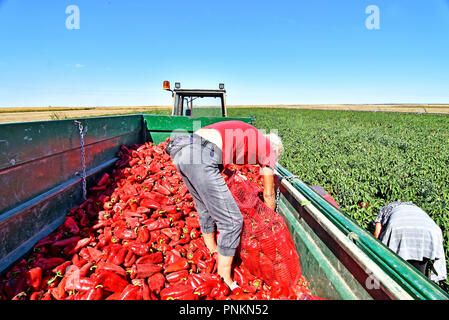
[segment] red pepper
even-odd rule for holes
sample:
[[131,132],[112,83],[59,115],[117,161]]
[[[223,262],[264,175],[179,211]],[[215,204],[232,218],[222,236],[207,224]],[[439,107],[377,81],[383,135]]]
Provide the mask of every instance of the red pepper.
[[102,191],[106,189],[108,187],[105,185],[101,186],[97,186],[89,188],[90,191]]
[[186,270],[189,268],[189,264],[187,259],[185,258],[179,258],[179,259],[165,267],[164,273],[169,273],[182,270]]
[[249,294],[246,293],[242,294],[234,294],[229,296],[230,299],[233,300],[252,300],[252,296]]
[[184,196],[188,191],[188,189],[186,185],[184,183],[179,190],[177,196],[178,194],[179,199],[182,199]]
[[34,264],[35,267],[41,267],[43,271],[50,270],[66,261],[65,260],[65,259],[57,257],[45,258],[39,257],[36,262],[36,259],[33,264]]
[[166,215],[165,211],[160,210],[156,210],[151,214],[149,219],[143,221],[143,224],[149,224],[151,222],[158,220],[160,218],[166,217]]
[[108,201],[103,204],[103,208],[104,210],[108,210],[112,209],[114,204],[112,202]]
[[74,281],[69,283],[68,279],[67,282],[65,286],[65,290],[68,291],[76,290],[83,291],[88,291],[95,288],[96,284],[95,280],[88,278],[80,277],[82,278],[77,279]]
[[194,293],[201,297],[209,296],[214,288],[218,287],[218,286],[220,283],[220,281],[216,280],[208,280],[199,285],[196,289],[195,287]]
[[53,288],[50,289],[50,292],[54,299],[55,298],[57,300],[61,300],[65,298],[66,297],[65,286],[66,282],[68,278],[66,277],[64,277],[58,285],[57,287]]
[[171,191],[164,186],[160,184],[156,183],[155,184],[153,188],[153,192],[154,191],[166,196],[170,196],[171,195]]
[[193,273],[188,276],[186,284],[190,285],[191,287],[195,289],[203,283],[204,281],[201,275],[199,274]]
[[202,260],[199,260],[195,261],[197,266],[201,269],[206,273],[208,272],[204,271],[208,268],[208,263],[207,265],[206,261]]
[[100,220],[98,223],[92,226],[92,230],[93,228],[94,230],[102,228],[111,224],[111,221],[109,220]]
[[112,263],[118,266],[122,264],[124,261],[126,255],[128,251],[126,248],[122,247],[121,247],[116,254],[112,259],[111,263]]
[[107,291],[114,292],[122,292],[124,288],[128,285],[128,282],[114,272],[106,270],[101,270],[95,273],[90,277],[95,280],[96,285],[100,285],[99,284],[103,285],[103,289]]
[[193,205],[194,204],[190,205],[184,202],[182,206],[182,210],[183,210],[185,214],[189,214],[194,208]]
[[81,249],[86,246],[90,243],[94,241],[94,237],[92,235],[91,237],[80,239],[77,243],[75,247],[71,250],[69,254],[72,254],[77,252]]
[[206,271],[204,272],[209,273],[213,273],[213,272],[215,265],[216,260],[212,257],[210,257],[205,260],[206,264]]
[[147,263],[154,263],[152,264],[162,263],[164,260],[164,256],[162,252],[156,252],[154,253],[145,255],[136,260],[136,261],[137,264],[142,263],[140,264]]
[[176,250],[180,253],[181,256],[185,256],[187,253],[187,251],[185,247],[181,245],[177,245],[173,248]]
[[141,300],[142,296],[140,291],[141,291],[140,287],[132,284],[128,284],[123,290],[120,296],[119,300]]
[[50,253],[51,251],[53,255],[57,255],[61,249],[61,248],[65,248],[70,247],[70,249],[73,249],[76,245],[79,240],[80,240],[80,236],[73,236],[73,237],[57,241],[52,244],[50,248]]
[[110,177],[108,173],[105,173],[100,179],[97,184],[99,186],[100,186],[104,185],[108,183],[110,179]]
[[250,272],[246,266],[242,263],[239,267],[245,279],[245,283],[249,282],[250,281],[255,279],[256,277],[252,274]]
[[126,277],[126,271],[122,268],[119,266],[112,263],[103,262],[99,262],[97,266],[97,270],[106,270],[114,272],[119,275],[125,277]]
[[212,290],[210,294],[210,298],[211,296],[212,298],[225,296],[229,294],[229,287],[223,282],[219,282]]
[[193,229],[199,229],[200,227],[199,221],[197,217],[193,217],[189,216],[185,218],[186,224],[188,226],[192,228]]
[[237,287],[235,288],[231,291],[232,296],[233,295],[238,294],[242,294],[246,292],[247,292],[249,291],[245,291],[242,287]]
[[80,268],[85,265],[88,261],[82,258],[81,258],[76,254],[75,254],[72,259],[72,262],[73,266]]
[[153,209],[159,211],[160,209],[160,204],[154,200],[153,199],[145,198],[140,201],[140,206],[146,208]]
[[144,282],[143,281],[142,288],[142,296],[143,300],[154,300],[151,292],[148,285]]
[[[79,275],[80,277],[84,277],[87,276],[87,275],[91,269],[91,268],[93,264],[94,263],[88,262],[79,269]],[[76,267],[75,265],[74,267]]]
[[247,281],[245,281],[245,278],[242,271],[238,267],[234,267],[233,272],[234,270],[234,281],[235,281],[241,286],[247,283]]
[[54,268],[53,268],[52,272],[54,273],[58,273],[59,271],[59,274],[64,275],[67,269],[72,263],[72,261],[67,261],[65,262]]
[[171,221],[167,218],[159,218],[158,220],[154,221],[149,221],[147,224],[145,221],[143,222],[147,227],[148,230],[151,231],[160,229],[169,228],[171,224]]
[[190,234],[190,232],[194,229],[190,226],[185,225],[184,227],[183,225],[182,232],[186,234]]
[[139,182],[144,180],[146,177],[148,172],[144,165],[140,166],[137,167],[133,168],[132,168],[131,172],[134,176],[134,179]]
[[49,292],[48,292],[44,293],[44,294],[40,300],[51,300],[51,293]]
[[72,217],[66,217],[64,224],[64,226],[67,230],[69,232],[75,235],[79,233],[80,230],[76,222],[75,221]]
[[138,238],[137,237],[137,235],[133,230],[127,229],[124,227],[119,227],[114,230],[114,236],[115,236],[120,239],[130,240]]
[[95,262],[95,263],[101,260],[104,256],[103,252],[99,250],[89,246],[88,247],[81,249],[80,254],[84,259],[90,262]]
[[160,180],[160,186],[164,187],[166,189],[170,192],[171,195],[173,193],[178,190],[174,190],[176,189],[172,187],[168,181],[167,176],[166,178],[166,174],[168,174],[167,172],[164,177],[165,179]]
[[105,300],[120,300],[121,292],[116,292],[108,296]]
[[86,292],[82,299],[85,300],[102,300],[103,296],[103,289],[101,285],[90,289]]
[[[179,221],[183,216],[183,213],[182,212],[179,212],[175,213],[171,213],[167,214],[167,218],[174,223],[175,222]],[[186,222],[181,222],[184,223]]]
[[30,300],[40,300],[39,298],[42,293],[42,291],[38,291],[31,293],[30,298]]
[[150,238],[150,234],[149,230],[145,227],[140,227],[137,232],[137,236],[136,241],[139,242],[144,243],[148,242],[149,238]]
[[163,269],[158,265],[150,263],[146,263],[144,264],[135,264],[132,266],[131,273],[131,278],[146,278],[151,276],[156,273],[159,273]]
[[155,249],[164,253],[168,252],[174,249],[173,248],[173,247],[169,245],[164,243],[160,243],[155,246]]
[[[173,215],[178,214],[178,210],[176,205],[162,205],[161,208],[161,210],[165,212],[166,214]],[[181,215],[183,214],[181,213],[180,213]]]
[[60,233],[55,233],[47,236],[38,241],[35,245],[35,248],[39,247],[56,242],[62,238],[62,234]]
[[195,239],[191,242],[191,239],[189,234],[182,234],[181,233],[180,238],[178,241],[174,241],[170,244],[173,246],[179,245],[183,245],[189,243],[193,246],[195,246],[196,245],[192,243],[194,240],[198,240],[200,239]]
[[162,243],[168,244],[168,243],[170,240],[170,238],[161,231],[161,235],[160,233],[156,238],[156,240],[155,238],[157,244],[164,244]]
[[200,237],[201,233],[201,232],[196,229],[192,229],[192,232],[191,230],[190,235],[191,239],[196,239]]
[[166,275],[166,280],[170,283],[176,283],[182,280],[187,280],[189,273],[187,270],[180,270],[182,271],[178,271],[170,273]]
[[162,167],[162,165],[156,161],[153,161],[150,166],[149,169],[150,172],[152,173],[156,173],[160,171]]
[[173,285],[165,288],[161,290],[160,296],[161,300],[197,300],[199,296],[193,293],[193,288],[187,285],[181,284],[175,284]]
[[165,278],[163,274],[161,273],[156,273],[148,278],[147,282],[148,282],[149,289],[154,293],[158,295],[164,287],[165,285]]
[[289,294],[289,288],[285,285],[280,282],[275,280],[271,284],[271,296],[276,299],[279,298],[287,298]]
[[137,259],[136,255],[135,255],[130,249],[125,257],[125,260],[123,264],[126,267],[131,267]]
[[133,167],[133,166],[137,164],[140,160],[139,158],[135,158],[129,161],[129,166]]
[[128,249],[130,250],[137,255],[142,256],[148,253],[150,248],[149,244],[145,243],[141,243],[133,241],[129,241],[123,245]]
[[256,291],[258,291],[262,289],[263,284],[263,280],[259,279],[255,279],[251,281],[250,284],[254,289]]
[[38,290],[41,284],[42,280],[42,268],[38,267],[34,267],[36,268],[29,269],[28,272],[27,285],[32,287],[33,289]]

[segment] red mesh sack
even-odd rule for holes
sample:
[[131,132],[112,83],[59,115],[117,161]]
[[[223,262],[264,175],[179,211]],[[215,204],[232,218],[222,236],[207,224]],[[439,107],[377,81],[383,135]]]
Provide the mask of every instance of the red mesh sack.
[[287,226],[283,218],[277,213],[264,204],[264,202],[259,198],[260,187],[243,176],[238,174],[234,174],[228,179],[227,184],[233,196],[236,201],[243,216],[243,228],[241,236],[241,240],[238,252],[243,263],[252,274],[262,279],[269,285],[275,280],[289,287],[295,286],[301,277],[301,271],[299,257]]

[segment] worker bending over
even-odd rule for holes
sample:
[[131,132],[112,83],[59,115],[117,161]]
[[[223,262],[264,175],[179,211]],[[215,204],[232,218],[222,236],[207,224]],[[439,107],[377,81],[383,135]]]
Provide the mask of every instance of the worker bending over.
[[[246,164],[259,165],[263,176],[264,186],[263,196],[265,204],[272,209],[275,209],[274,176],[273,178],[275,164],[283,151],[282,141],[277,135],[273,134],[264,135],[254,127],[242,121],[223,121],[201,128],[189,136],[177,136],[168,142],[166,149],[183,179],[193,198],[199,215],[199,221],[205,244],[212,253],[217,252],[218,273],[232,290],[238,287],[237,283],[232,281],[231,273],[233,258],[239,245],[243,222],[243,217],[225,181],[220,173],[226,164]],[[215,241],[216,228],[220,231]]]
[[409,202],[392,202],[382,208],[375,220],[375,225],[374,236],[380,240],[401,257],[427,276],[426,272],[429,260],[433,262],[430,269],[430,280],[435,281],[440,281],[446,279],[447,275],[445,254],[444,252],[442,231],[430,217],[421,209],[414,204]]

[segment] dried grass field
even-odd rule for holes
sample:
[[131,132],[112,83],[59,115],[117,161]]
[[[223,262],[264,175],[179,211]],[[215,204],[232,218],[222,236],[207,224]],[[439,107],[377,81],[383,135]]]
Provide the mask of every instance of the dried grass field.
[[[165,114],[169,114],[170,106],[137,106],[135,107],[37,107],[7,108],[0,108],[0,123],[8,123],[51,120],[80,118],[87,117],[94,117],[110,115],[127,114],[146,112]],[[250,108],[258,109],[262,108],[293,109],[334,110],[349,111],[395,112],[449,114],[449,105],[364,105],[360,104],[348,105],[340,105],[336,104],[334,105],[239,105],[227,106],[231,109]]]

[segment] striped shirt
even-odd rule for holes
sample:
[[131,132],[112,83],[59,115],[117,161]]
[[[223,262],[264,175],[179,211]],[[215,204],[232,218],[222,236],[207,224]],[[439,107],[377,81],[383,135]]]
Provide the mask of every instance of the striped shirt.
[[381,209],[375,221],[381,223],[382,229],[379,239],[392,250],[405,260],[415,260],[422,261],[425,257],[434,262],[431,270],[430,279],[433,281],[440,281],[446,279],[447,273],[442,231],[430,217],[421,209],[412,203],[404,202],[392,202]]

